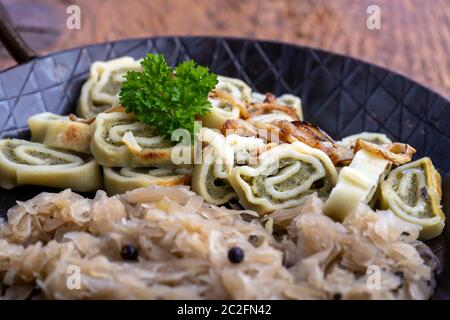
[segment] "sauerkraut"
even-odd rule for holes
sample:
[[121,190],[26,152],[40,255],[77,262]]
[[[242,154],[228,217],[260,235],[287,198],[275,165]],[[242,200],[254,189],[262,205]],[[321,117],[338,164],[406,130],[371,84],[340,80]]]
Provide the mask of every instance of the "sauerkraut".
[[[438,263],[430,249],[416,239],[421,228],[402,220],[389,211],[373,211],[363,203],[341,223],[335,222],[322,213],[322,202],[314,193],[299,207],[276,211],[265,217],[261,217],[253,211],[233,210],[208,204],[185,186],[161,187],[152,186],[131,191],[123,195],[108,197],[105,192],[99,190],[93,199],[87,199],[67,189],[59,193],[43,193],[25,202],[20,202],[8,211],[7,218],[0,226],[0,273],[2,277],[3,298],[98,299],[427,299],[432,293]],[[129,261],[122,257],[121,250],[129,244],[138,249],[137,260]],[[246,254],[240,263],[228,261],[228,251],[236,246]],[[268,218],[273,228],[266,228]]]

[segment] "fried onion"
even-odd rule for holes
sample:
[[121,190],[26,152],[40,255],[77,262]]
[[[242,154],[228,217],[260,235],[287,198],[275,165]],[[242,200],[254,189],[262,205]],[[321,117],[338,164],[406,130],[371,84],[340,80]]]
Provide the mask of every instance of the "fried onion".
[[392,162],[397,165],[401,165],[407,163],[411,161],[413,154],[417,151],[413,147],[407,144],[400,143],[396,143],[379,145],[360,139],[358,139],[354,148],[355,154],[358,150],[363,149],[376,154]]

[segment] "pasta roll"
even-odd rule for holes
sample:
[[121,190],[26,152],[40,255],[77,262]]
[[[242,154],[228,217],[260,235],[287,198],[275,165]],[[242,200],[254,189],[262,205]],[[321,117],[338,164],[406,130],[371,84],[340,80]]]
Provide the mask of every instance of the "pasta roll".
[[345,217],[356,209],[360,202],[369,203],[375,195],[379,183],[385,176],[390,167],[390,161],[380,156],[365,150],[360,150],[355,155],[350,165],[341,169],[339,173],[338,180],[336,185],[331,192],[329,197],[325,203],[324,208],[324,212],[329,216],[338,221],[343,221]]
[[205,160],[200,164],[194,165],[191,187],[193,191],[200,195],[209,203],[216,205],[221,205],[226,203],[237,196],[236,195],[228,180],[228,169],[225,163],[213,163],[218,155],[215,152],[214,148],[208,148],[208,147],[203,150],[203,158],[212,160]]
[[441,234],[444,227],[445,217],[440,205],[441,199],[441,177],[427,156],[416,161],[406,164],[395,169],[389,174],[386,180],[381,183],[381,207],[385,209],[390,209],[399,217],[411,223],[419,225],[422,227],[420,238],[426,240],[436,237]]
[[118,94],[125,75],[129,70],[137,71],[141,69],[140,62],[130,57],[122,57],[104,62],[98,61],[91,64],[89,77],[82,87],[77,109],[77,113],[80,117],[87,118],[95,117],[99,113],[104,111],[118,102]]
[[241,80],[237,79],[220,76],[218,76],[218,83],[215,89],[210,93],[209,100],[212,106],[211,111],[199,118],[201,120],[204,127],[221,130],[226,120],[231,119],[236,119],[240,117],[242,113],[246,113],[245,103],[249,101],[251,97],[251,88],[246,83]]
[[218,83],[216,89],[225,91],[227,92],[236,99],[245,103],[250,101],[251,97],[251,88],[243,81],[239,79],[235,78],[228,77],[222,76],[217,76]]
[[283,120],[292,121],[299,120],[303,120],[303,114],[301,102],[300,98],[291,94],[284,94],[276,98],[272,93],[263,94],[256,92],[252,92],[251,98],[252,104],[262,104],[266,103],[278,106],[287,107],[294,110],[294,115],[284,112],[281,110],[274,110],[263,115],[257,115],[252,117],[253,121],[267,122],[271,122]]
[[21,185],[36,185],[59,188],[70,188],[76,191],[84,192],[96,190],[101,187],[101,176],[100,169],[94,159],[59,150],[53,149],[42,144],[16,139],[5,139],[0,141],[0,185],[4,188],[9,189]]
[[189,170],[176,169],[176,170],[168,168],[111,168],[103,167],[104,179],[104,187],[109,195],[122,194],[128,191],[139,188],[153,185],[164,186],[189,185],[191,179],[191,175]]
[[172,148],[171,143],[155,132],[150,126],[136,121],[132,115],[122,112],[100,113],[91,126],[91,140],[90,149],[95,158],[100,165],[108,167],[142,167],[165,166],[172,166],[171,157]]
[[243,137],[236,135],[224,136],[211,130],[204,129],[209,135],[209,145],[203,149],[203,156],[202,163],[194,165],[192,181],[192,189],[201,196],[208,202],[215,205],[221,205],[226,203],[237,196],[229,181],[229,175],[233,166],[251,163],[253,158],[255,158],[258,151],[266,146],[261,139],[250,137]]
[[345,137],[341,141],[337,141],[336,143],[344,147],[350,148],[354,148],[358,139],[359,139],[379,145],[387,144],[391,144],[392,142],[386,135],[381,133],[367,132],[362,132],[357,134]]
[[90,153],[89,145],[90,143],[90,125],[84,122],[74,121],[70,120],[68,116],[63,116],[47,112],[32,116],[28,119],[28,123],[31,133],[31,141],[41,143],[48,146],[84,153]]
[[289,94],[283,94],[277,98],[275,102],[280,105],[285,106],[291,107],[296,110],[298,116],[298,120],[303,120],[303,113],[302,109],[301,100],[299,97]]
[[263,103],[265,101],[266,97],[266,95],[262,93],[258,92],[252,92],[251,95],[251,102],[254,103]]
[[230,175],[230,182],[237,194],[241,203],[245,208],[254,210],[262,214],[279,209],[293,207],[302,204],[309,195],[315,192],[321,197],[326,197],[336,182],[337,174],[336,170],[328,156],[322,151],[310,147],[301,142],[277,145],[259,155],[258,164],[251,166],[241,166],[233,168]]

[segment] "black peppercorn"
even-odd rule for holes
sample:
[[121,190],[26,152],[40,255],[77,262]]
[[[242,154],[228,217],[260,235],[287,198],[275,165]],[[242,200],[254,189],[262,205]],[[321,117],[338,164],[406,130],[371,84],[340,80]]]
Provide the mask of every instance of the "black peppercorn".
[[232,247],[228,252],[228,258],[230,262],[236,264],[242,262],[244,259],[244,251],[239,247]]
[[134,261],[136,261],[138,257],[138,250],[135,245],[129,244],[125,244],[127,245],[122,246],[121,253],[120,253],[122,258],[125,260]]
[[335,293],[333,296],[333,300],[341,300],[342,299],[342,295],[339,293]]

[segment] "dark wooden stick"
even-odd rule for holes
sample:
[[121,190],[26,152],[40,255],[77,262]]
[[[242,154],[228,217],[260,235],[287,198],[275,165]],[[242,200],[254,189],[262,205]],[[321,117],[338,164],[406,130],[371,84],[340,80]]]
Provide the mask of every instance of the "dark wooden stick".
[[28,46],[18,32],[10,21],[9,16],[6,10],[0,2],[0,40],[5,47],[14,59],[20,64],[30,60],[36,57],[36,53]]

